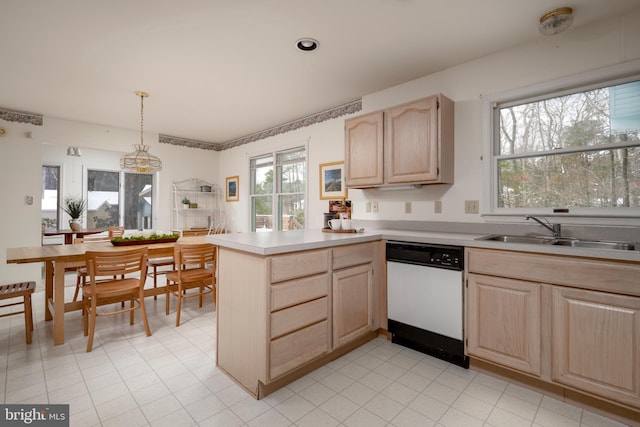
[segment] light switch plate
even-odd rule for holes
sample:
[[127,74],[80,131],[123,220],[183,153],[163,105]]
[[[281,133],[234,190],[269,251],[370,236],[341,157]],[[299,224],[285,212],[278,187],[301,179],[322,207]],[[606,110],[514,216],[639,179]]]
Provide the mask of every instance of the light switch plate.
[[442,213],[442,203],[440,200],[436,200],[434,204],[434,213]]
[[408,214],[412,213],[412,204],[409,200],[408,202],[405,202],[405,208],[404,210],[406,214]]
[[373,201],[372,203],[371,201],[371,209],[372,213],[378,213],[378,203],[377,201]]
[[368,202],[366,202],[365,208],[365,212],[367,213],[371,213],[372,208],[371,203],[369,200]]
[[479,201],[477,200],[466,200],[465,203],[465,214],[478,214],[479,212]]

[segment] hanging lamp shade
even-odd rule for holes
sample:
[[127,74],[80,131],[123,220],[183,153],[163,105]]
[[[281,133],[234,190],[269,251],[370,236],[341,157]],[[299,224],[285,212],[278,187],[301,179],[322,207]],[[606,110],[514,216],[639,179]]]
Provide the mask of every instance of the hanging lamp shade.
[[149,146],[144,144],[143,137],[143,106],[144,98],[148,97],[148,93],[141,91],[137,91],[136,94],[141,98],[141,114],[140,137],[140,144],[133,144],[134,151],[130,153],[123,155],[120,160],[120,168],[126,171],[141,173],[147,173],[159,171],[162,169],[162,163],[160,159],[149,152]]

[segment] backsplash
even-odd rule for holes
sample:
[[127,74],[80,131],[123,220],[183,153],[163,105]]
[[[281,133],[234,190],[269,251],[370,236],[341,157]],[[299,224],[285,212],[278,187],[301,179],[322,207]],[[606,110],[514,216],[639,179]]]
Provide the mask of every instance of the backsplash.
[[[551,235],[551,232],[534,223],[476,223],[454,222],[412,221],[368,220],[353,220],[354,227],[363,227],[368,230],[377,229],[386,229],[458,233],[481,234],[507,234],[524,235],[528,234],[539,235]],[[620,241],[633,243],[640,242],[640,227],[628,226],[594,226],[566,225],[562,224],[562,236],[582,239]]]

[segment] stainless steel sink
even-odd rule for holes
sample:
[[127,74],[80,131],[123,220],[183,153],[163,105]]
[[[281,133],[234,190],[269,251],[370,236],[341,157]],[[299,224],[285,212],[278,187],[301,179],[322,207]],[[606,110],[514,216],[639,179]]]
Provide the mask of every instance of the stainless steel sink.
[[577,240],[558,240],[553,243],[554,245],[575,247],[580,248],[604,249],[621,250],[635,250],[634,244],[625,242],[599,241]]
[[542,236],[510,235],[489,235],[475,239],[482,240],[509,243],[552,245],[580,248],[597,249],[624,250],[636,250],[636,245],[627,242],[607,241],[602,241],[582,240],[570,238],[558,238]]
[[506,243],[513,243],[536,244],[554,244],[555,239],[551,237],[537,236],[511,235],[489,235],[476,239],[479,240],[484,240],[501,242]]

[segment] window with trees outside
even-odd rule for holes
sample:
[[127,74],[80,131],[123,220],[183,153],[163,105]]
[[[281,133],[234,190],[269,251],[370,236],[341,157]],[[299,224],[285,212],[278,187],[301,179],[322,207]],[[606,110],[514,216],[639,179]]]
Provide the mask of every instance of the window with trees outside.
[[566,212],[584,215],[638,215],[640,203],[640,76],[623,80],[576,88],[527,99],[493,104],[493,199],[494,211],[513,213],[518,211],[537,212]]
[[306,150],[304,146],[268,154],[250,159],[251,193],[251,231],[291,230],[304,228],[305,222],[306,175]]
[[[152,200],[153,174],[144,174],[115,171],[88,169],[87,174],[87,211],[86,220],[88,228],[105,228],[122,224],[128,230],[152,229]],[[124,186],[119,185],[124,179]],[[124,200],[124,205],[119,201]]]

